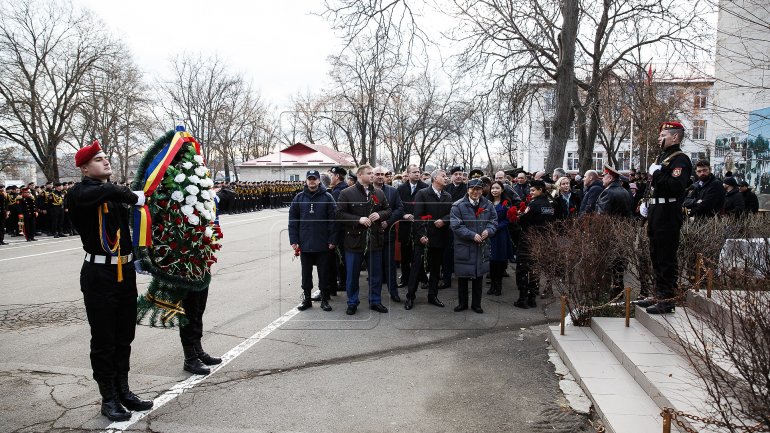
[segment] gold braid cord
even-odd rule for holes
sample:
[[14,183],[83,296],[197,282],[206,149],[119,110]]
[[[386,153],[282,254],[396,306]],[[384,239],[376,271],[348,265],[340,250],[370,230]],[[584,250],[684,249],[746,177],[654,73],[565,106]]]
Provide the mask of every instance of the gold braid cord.
[[182,300],[175,304],[158,299],[155,296],[148,292],[145,296],[147,300],[157,307],[166,311],[161,317],[161,322],[165,324],[168,321],[172,319],[178,314],[185,315],[185,310],[181,306]]

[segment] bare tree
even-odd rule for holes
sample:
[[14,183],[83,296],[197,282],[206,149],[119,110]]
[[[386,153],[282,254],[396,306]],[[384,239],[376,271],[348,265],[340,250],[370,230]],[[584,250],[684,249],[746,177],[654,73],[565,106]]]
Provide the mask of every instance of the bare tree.
[[104,27],[88,12],[75,9],[69,2],[38,1],[23,0],[11,2],[4,0],[0,6],[0,98],[0,136],[19,145],[28,152],[49,180],[59,179],[57,152],[67,133],[69,124],[82,101],[82,91],[86,76],[98,61],[114,53],[114,45],[105,33],[99,29]]

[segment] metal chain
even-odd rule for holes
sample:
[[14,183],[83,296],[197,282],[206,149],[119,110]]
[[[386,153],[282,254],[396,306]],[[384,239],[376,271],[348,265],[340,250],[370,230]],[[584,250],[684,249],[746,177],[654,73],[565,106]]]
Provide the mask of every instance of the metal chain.
[[749,433],[766,432],[770,431],[767,426],[760,424],[752,426],[739,426],[731,425],[723,421],[712,418],[706,418],[695,415],[688,414],[681,411],[676,411],[672,408],[664,407],[662,412],[659,414],[663,417],[666,413],[670,414],[673,421],[688,433],[698,433],[697,431],[685,425],[683,421],[679,419],[680,417],[710,425],[715,425],[719,427],[729,428],[733,430],[741,430]]

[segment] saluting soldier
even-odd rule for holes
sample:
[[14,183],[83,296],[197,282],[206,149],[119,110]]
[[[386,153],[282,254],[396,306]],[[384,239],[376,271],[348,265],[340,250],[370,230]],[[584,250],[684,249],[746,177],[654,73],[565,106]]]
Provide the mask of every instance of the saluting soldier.
[[652,191],[650,198],[641,208],[642,215],[648,218],[648,236],[650,240],[650,254],[655,276],[654,292],[656,299],[646,299],[636,302],[641,306],[646,306],[649,314],[662,314],[674,312],[674,300],[677,289],[678,268],[677,253],[679,245],[681,226],[683,222],[683,203],[688,182],[692,174],[692,161],[680,148],[685,132],[683,125],[678,122],[666,122],[661,125],[658,141],[662,151],[648,172],[652,177],[651,187]]
[[91,145],[80,149],[75,156],[75,163],[83,175],[81,182],[70,189],[65,204],[78,231],[86,254],[80,275],[81,289],[91,331],[90,356],[93,374],[102,397],[101,413],[112,421],[125,421],[131,417],[131,410],[149,410],[153,405],[152,400],[143,400],[130,391],[128,380],[130,365],[131,344],[135,335],[137,299],[136,274],[132,254],[132,243],[128,223],[129,205],[144,205],[144,192],[133,193],[129,188],[109,182],[112,171],[110,163],[98,142],[94,141]]

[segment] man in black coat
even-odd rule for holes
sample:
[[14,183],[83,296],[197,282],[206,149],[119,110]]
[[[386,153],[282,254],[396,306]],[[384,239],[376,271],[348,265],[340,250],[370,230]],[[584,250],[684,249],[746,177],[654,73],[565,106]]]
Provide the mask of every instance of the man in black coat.
[[517,174],[516,179],[516,183],[511,187],[521,200],[525,200],[530,193],[530,187],[527,176],[525,172],[522,171]]
[[677,253],[679,245],[681,227],[683,222],[683,209],[682,205],[688,183],[692,173],[692,164],[690,159],[679,147],[684,136],[684,128],[680,122],[666,122],[661,125],[658,141],[662,151],[648,171],[653,178],[649,188],[653,189],[649,200],[642,204],[640,211],[643,216],[648,218],[647,230],[650,241],[650,254],[655,276],[655,299],[647,299],[637,302],[641,306],[646,306],[649,314],[674,313],[674,299],[677,295],[678,263]]
[[[438,298],[438,283],[440,279],[444,250],[449,245],[450,219],[450,214],[453,202],[450,194],[444,190],[449,181],[444,170],[434,170],[431,174],[431,186],[420,190],[415,197],[415,240],[416,238],[413,270],[419,270],[425,267],[426,260],[428,269],[423,269],[430,272],[428,298],[428,302],[439,307],[445,306]],[[418,283],[418,273],[414,272],[410,276],[405,310],[413,309]]]
[[339,197],[337,212],[337,218],[344,232],[344,242],[346,269],[347,315],[355,315],[359,301],[359,278],[363,261],[368,260],[369,299],[370,309],[382,313],[387,313],[388,309],[381,303],[382,271],[382,251],[384,244],[384,230],[379,222],[387,221],[392,212],[383,191],[373,187],[373,168],[366,164],[357,169],[357,182],[352,186],[343,190]]
[[404,208],[404,215],[402,220],[398,224],[398,236],[401,246],[401,280],[398,287],[406,286],[410,278],[411,270],[411,264],[413,259],[415,244],[413,236],[415,197],[418,191],[428,187],[428,185],[420,180],[421,171],[419,167],[415,164],[407,166],[407,180],[397,189]]
[[690,215],[696,218],[704,218],[719,215],[724,205],[725,197],[725,190],[721,181],[715,177],[711,171],[709,161],[705,160],[698,160],[695,166],[696,174],[698,178],[692,196],[684,201],[684,207],[688,209]]
[[743,181],[739,183],[739,190],[744,198],[745,208],[747,213],[755,214],[759,212],[759,203],[757,195],[752,191],[747,181]]
[[723,182],[725,190],[726,190],[725,201],[723,209],[723,214],[735,217],[742,216],[746,209],[743,195],[739,192],[737,180],[733,177],[728,177]]
[[584,192],[579,211],[580,216],[596,212],[596,203],[600,194],[604,189],[601,179],[596,171],[592,170],[588,170],[585,174],[583,179],[584,187]]
[[[444,190],[451,195],[453,203],[466,197],[468,187],[463,178],[463,168],[459,166],[455,166],[449,170],[450,182]],[[452,231],[450,229],[449,234],[450,238],[447,246],[444,250],[442,268],[442,280],[439,284],[439,289],[446,289],[451,287],[451,278],[454,271],[454,244]]]
[[375,188],[382,190],[387,200],[392,212],[388,219],[380,222],[380,224],[385,231],[384,235],[385,243],[382,256],[383,276],[383,281],[387,283],[391,300],[395,302],[401,302],[398,289],[395,255],[396,232],[395,225],[403,216],[404,212],[402,203],[399,195],[397,189],[385,183],[387,170],[381,166],[374,169],[374,184]]
[[302,271],[301,285],[303,292],[303,301],[297,308],[302,311],[312,307],[311,292],[313,287],[312,270],[315,265],[317,268],[321,301],[321,308],[325,311],[331,311],[333,307],[329,306],[331,281],[328,277],[329,261],[337,242],[336,226],[334,222],[336,211],[336,204],[332,196],[320,182],[320,173],[316,170],[311,170],[306,173],[306,185],[303,191],[297,194],[292,201],[289,208],[289,219],[288,226],[290,243],[295,253],[299,253]]

